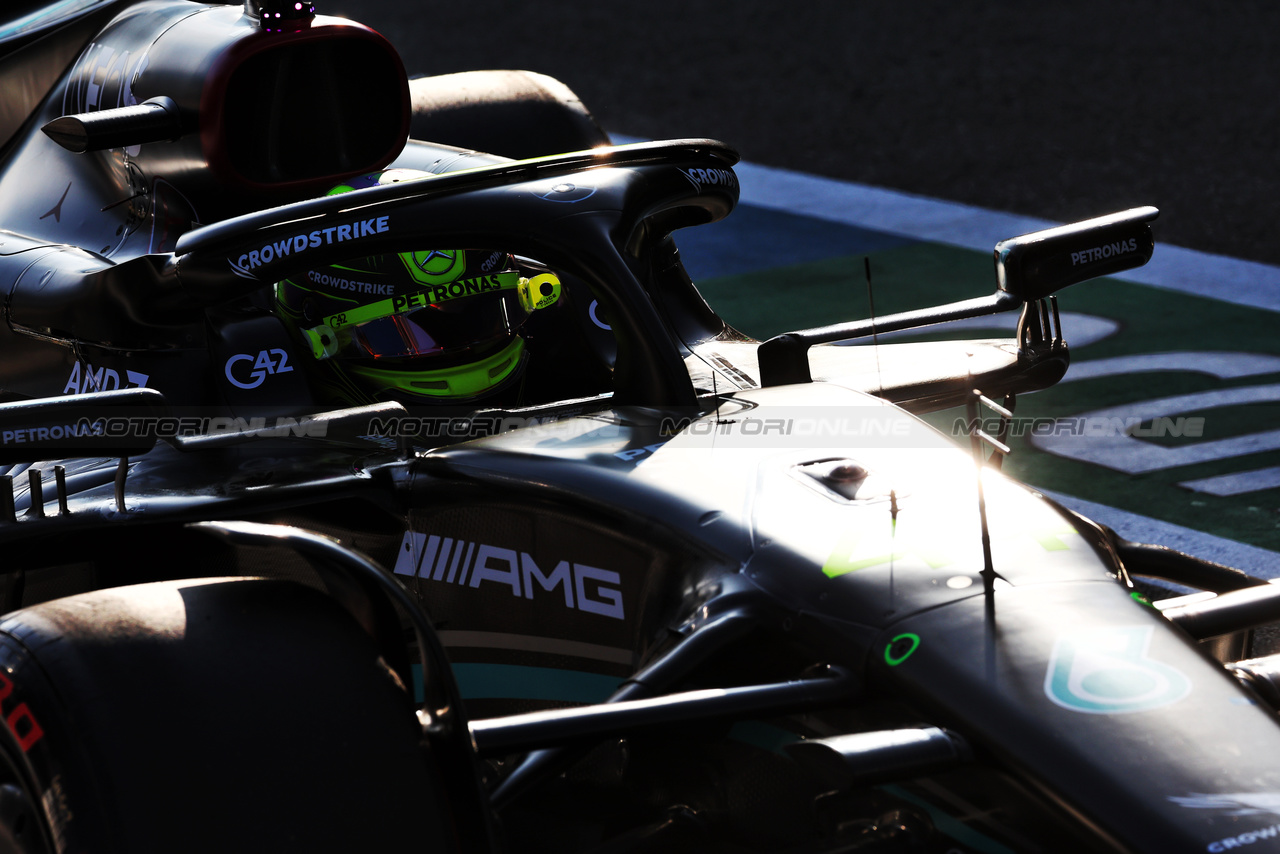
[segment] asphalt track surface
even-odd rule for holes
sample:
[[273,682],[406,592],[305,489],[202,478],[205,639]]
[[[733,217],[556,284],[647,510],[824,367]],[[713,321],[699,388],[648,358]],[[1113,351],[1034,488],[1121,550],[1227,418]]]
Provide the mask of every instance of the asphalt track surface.
[[577,92],[609,132],[654,138],[711,137],[731,143],[750,161],[1062,222],[1149,203],[1161,208],[1157,241],[1266,263],[1280,264],[1276,222],[1280,183],[1275,151],[1280,140],[1280,50],[1280,4],[1249,0],[1228,4],[1179,4],[1140,0],[1087,0],[1063,4],[831,2],[664,0],[630,4],[565,0],[518,4],[492,0],[448,4],[381,0],[320,0],[320,10],[359,19],[388,36],[401,52],[410,73],[441,73],[488,68],[523,68],[557,76]]

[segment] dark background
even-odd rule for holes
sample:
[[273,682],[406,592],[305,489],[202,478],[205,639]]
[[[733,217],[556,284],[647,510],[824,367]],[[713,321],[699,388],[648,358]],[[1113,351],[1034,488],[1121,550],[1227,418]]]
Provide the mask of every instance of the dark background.
[[1214,4],[1121,0],[1070,3],[800,2],[665,0],[628,4],[593,0],[418,2],[403,0],[318,0],[319,12],[352,16],[385,34],[400,50],[410,74],[523,67],[558,77],[575,90],[610,132],[653,137],[713,137],[731,143],[752,161],[1065,222],[1140,204],[1154,204],[1162,210],[1156,238],[1164,242],[1280,265],[1275,156],[1280,133],[1280,4],[1258,0]]

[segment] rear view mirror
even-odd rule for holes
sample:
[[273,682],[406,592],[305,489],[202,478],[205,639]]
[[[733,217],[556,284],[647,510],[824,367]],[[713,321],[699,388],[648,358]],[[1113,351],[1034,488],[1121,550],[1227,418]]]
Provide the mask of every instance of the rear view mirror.
[[1028,234],[1002,241],[995,246],[995,262],[998,288],[1027,302],[1041,299],[1072,284],[1142,266],[1152,257],[1154,242],[1149,222],[1158,216],[1158,209],[1147,206]]

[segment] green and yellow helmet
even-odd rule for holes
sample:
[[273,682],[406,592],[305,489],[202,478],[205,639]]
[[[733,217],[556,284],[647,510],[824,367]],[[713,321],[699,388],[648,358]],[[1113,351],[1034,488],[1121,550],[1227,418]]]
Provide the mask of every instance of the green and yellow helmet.
[[[330,397],[354,404],[381,401],[463,403],[494,396],[519,378],[525,360],[524,343],[518,332],[531,312],[549,307],[560,298],[560,282],[554,274],[540,271],[526,278],[513,255],[501,250],[433,249],[367,257],[309,270],[276,284],[275,299],[277,311],[303,348],[315,360],[311,367]],[[415,170],[397,169],[360,177],[330,190],[330,195],[362,188],[433,177]]]

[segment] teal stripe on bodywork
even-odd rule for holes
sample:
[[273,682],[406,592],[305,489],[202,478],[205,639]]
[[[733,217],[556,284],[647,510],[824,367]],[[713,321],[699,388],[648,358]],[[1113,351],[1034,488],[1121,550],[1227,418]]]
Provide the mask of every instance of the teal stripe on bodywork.
[[[516,665],[477,663],[453,664],[454,675],[464,699],[524,699],[584,703],[596,703],[604,701],[623,683],[621,678],[578,671]],[[420,702],[423,695],[420,665],[413,665],[414,695]]]
[[796,734],[777,726],[757,721],[740,721],[733,725],[728,734],[731,739],[774,753],[781,753],[784,746],[801,740]]
[[64,0],[43,9],[35,11],[5,25],[0,27],[0,41],[4,41],[33,32],[43,27],[50,27],[77,14],[88,11],[96,6],[105,6],[110,0]]

